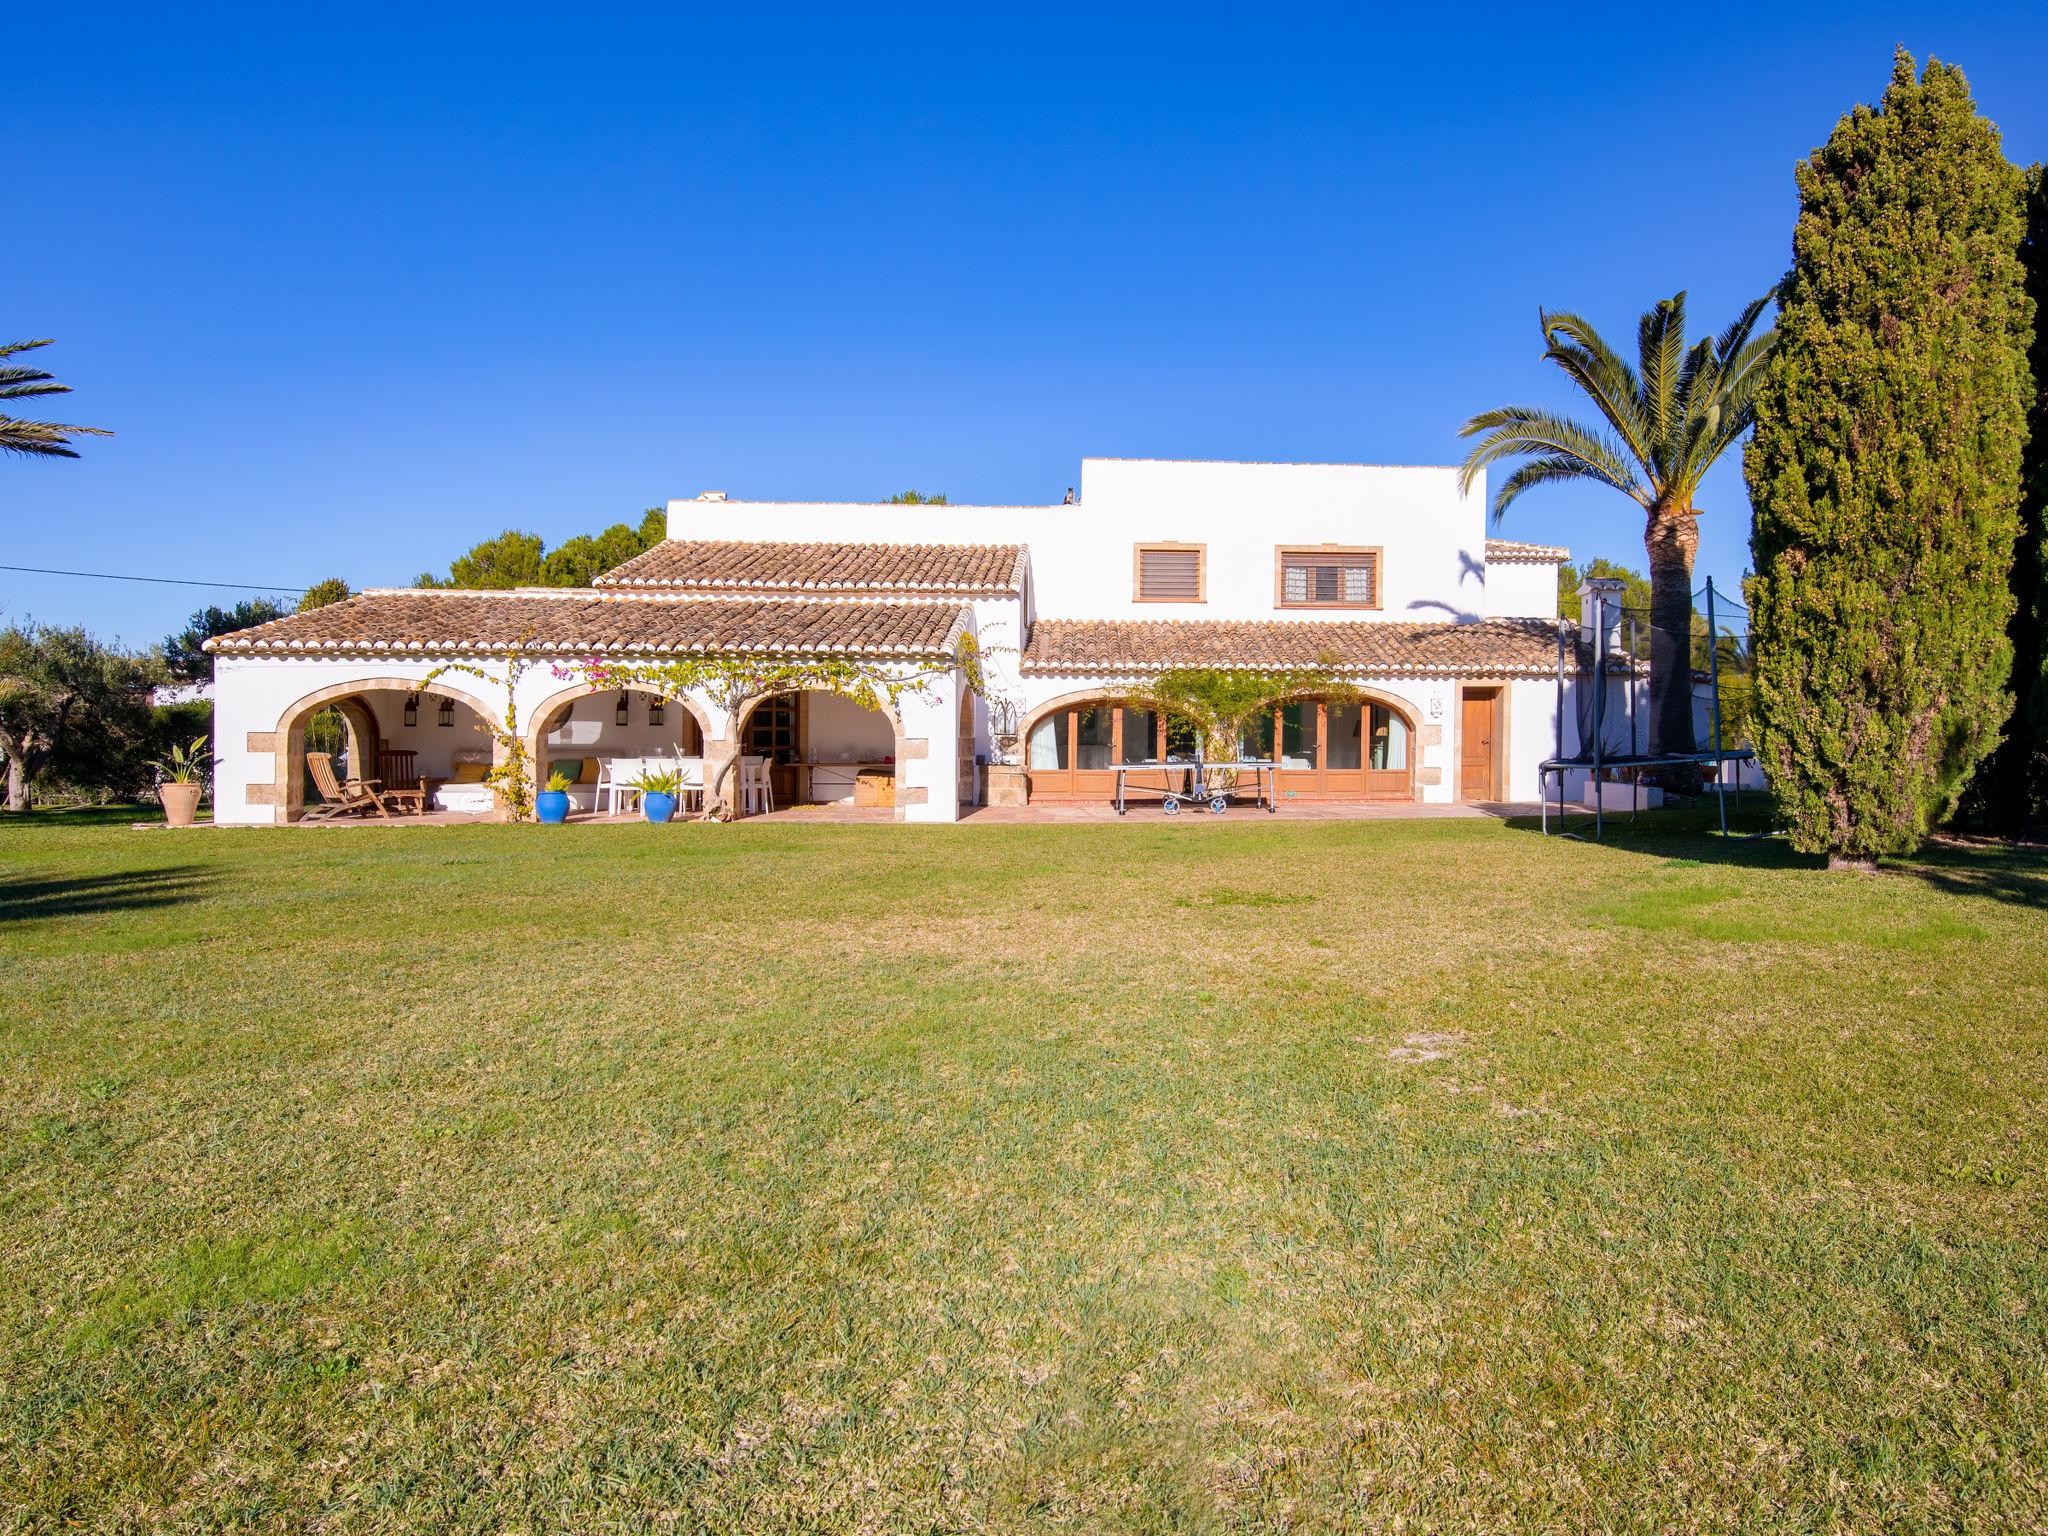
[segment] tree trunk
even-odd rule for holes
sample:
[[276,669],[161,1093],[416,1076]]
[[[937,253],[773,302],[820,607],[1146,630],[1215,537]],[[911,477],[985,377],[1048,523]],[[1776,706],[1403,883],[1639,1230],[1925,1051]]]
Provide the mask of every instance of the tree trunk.
[[1691,646],[1693,606],[1690,584],[1699,534],[1693,510],[1660,502],[1650,509],[1645,535],[1651,586],[1651,654],[1649,752],[1660,755],[1695,752]]
[[27,782],[20,758],[10,752],[7,763],[6,809],[11,812],[25,812],[29,809]]
[[727,720],[728,738],[735,746],[729,754],[715,754],[712,741],[706,740],[703,753],[703,781],[701,819],[708,821],[737,820],[737,797],[728,799],[727,784],[735,781],[741,762],[742,745],[740,724],[735,711]]

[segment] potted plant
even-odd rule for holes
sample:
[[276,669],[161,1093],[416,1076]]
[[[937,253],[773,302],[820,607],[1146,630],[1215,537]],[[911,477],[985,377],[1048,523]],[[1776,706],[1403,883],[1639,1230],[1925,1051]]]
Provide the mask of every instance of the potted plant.
[[679,774],[673,768],[644,773],[634,785],[641,791],[643,812],[647,822],[664,825],[674,817],[678,802]]
[[566,774],[556,771],[551,773],[545,789],[536,796],[535,809],[538,822],[545,824],[564,824],[571,808],[567,790],[574,781]]
[[193,826],[204,785],[204,776],[209,752],[206,738],[200,737],[183,746],[172,744],[166,756],[155,765],[160,775],[158,793],[169,826],[179,828]]

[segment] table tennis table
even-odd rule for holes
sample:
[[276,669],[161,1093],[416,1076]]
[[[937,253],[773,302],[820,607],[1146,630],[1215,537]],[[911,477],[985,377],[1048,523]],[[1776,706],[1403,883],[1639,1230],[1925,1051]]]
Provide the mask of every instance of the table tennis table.
[[[1110,764],[1115,780],[1115,806],[1118,816],[1127,813],[1127,787],[1160,794],[1162,813],[1176,816],[1184,805],[1206,806],[1212,814],[1222,815],[1228,810],[1232,795],[1243,790],[1243,775],[1250,772],[1253,806],[1274,814],[1273,775],[1277,763],[1269,760],[1243,760],[1215,763],[1169,760]],[[1129,785],[1131,774],[1159,774],[1161,783]],[[1234,770],[1238,776],[1234,783],[1220,784],[1212,781],[1222,770]]]

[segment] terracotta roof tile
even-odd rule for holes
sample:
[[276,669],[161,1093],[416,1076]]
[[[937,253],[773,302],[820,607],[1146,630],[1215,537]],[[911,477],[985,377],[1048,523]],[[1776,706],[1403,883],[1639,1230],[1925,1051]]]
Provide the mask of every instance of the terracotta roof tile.
[[544,653],[664,654],[715,651],[937,656],[949,654],[969,615],[958,603],[805,601],[782,598],[714,599],[583,589],[476,591],[382,589],[211,640],[205,649],[226,655],[267,656],[351,653],[504,654],[519,645]]
[[940,593],[964,595],[1015,595],[1023,588],[1024,555],[1023,546],[804,542],[668,540],[596,578],[596,586],[712,590],[764,590],[831,593]]
[[1218,621],[1037,621],[1021,663],[1025,673],[1138,673],[1178,666],[1281,669],[1328,665],[1345,672],[1383,676],[1546,675],[1556,672],[1558,626],[1555,620],[1493,619],[1474,623]]
[[1567,548],[1510,540],[1488,539],[1485,548],[1485,556],[1488,563],[1559,564],[1569,561],[1570,553]]

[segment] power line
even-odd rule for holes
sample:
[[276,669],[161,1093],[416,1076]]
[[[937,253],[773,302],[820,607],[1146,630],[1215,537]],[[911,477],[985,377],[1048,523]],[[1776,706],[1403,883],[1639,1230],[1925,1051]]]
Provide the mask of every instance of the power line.
[[7,571],[109,580],[241,590],[298,594],[308,590],[283,584],[252,584],[141,576],[7,565],[0,565],[0,571]]

